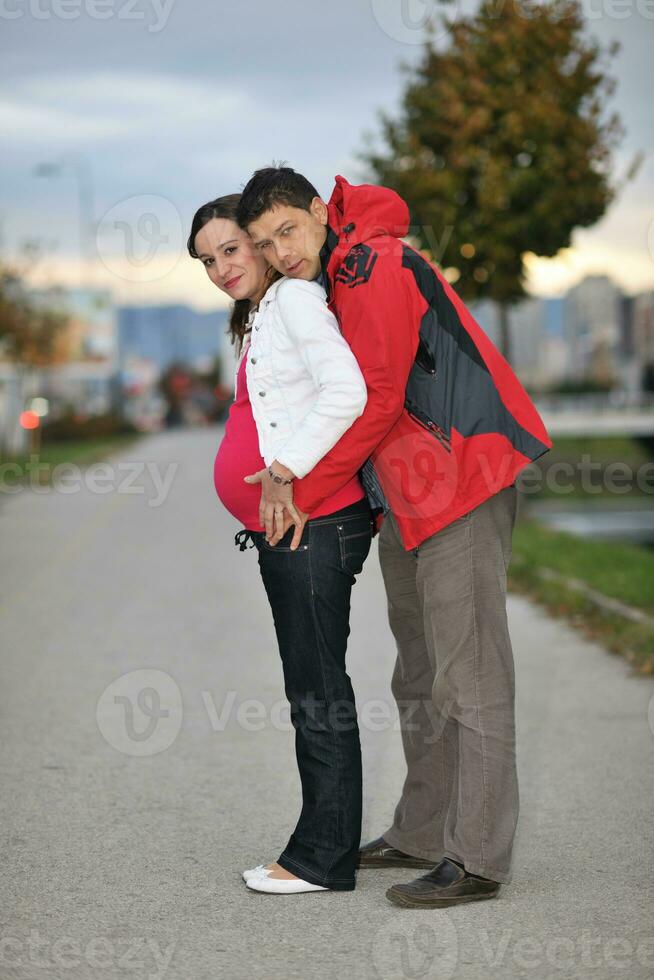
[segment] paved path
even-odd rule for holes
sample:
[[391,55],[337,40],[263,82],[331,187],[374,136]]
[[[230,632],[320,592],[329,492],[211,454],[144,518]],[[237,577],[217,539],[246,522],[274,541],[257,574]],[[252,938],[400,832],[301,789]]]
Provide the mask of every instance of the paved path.
[[[439,978],[645,978],[654,975],[652,784],[654,736],[647,717],[654,684],[523,600],[512,599],[510,611],[517,669],[521,812],[513,877],[497,900],[444,912],[397,910],[383,893],[403,872],[361,872],[355,892],[279,897],[251,894],[240,880],[240,870],[277,856],[298,814],[299,790],[271,621],[253,551],[241,553],[232,545],[236,526],[213,497],[212,460],[220,429],[151,436],[115,459],[103,482],[71,492],[0,494],[1,586],[1,809],[0,978],[226,980],[308,978]],[[395,653],[386,622],[375,546],[354,594],[350,667],[364,723],[365,798],[363,839],[375,836],[388,824],[403,776],[399,732],[374,701],[392,702],[388,684]],[[162,479],[172,464],[169,492],[157,490],[151,473]]]

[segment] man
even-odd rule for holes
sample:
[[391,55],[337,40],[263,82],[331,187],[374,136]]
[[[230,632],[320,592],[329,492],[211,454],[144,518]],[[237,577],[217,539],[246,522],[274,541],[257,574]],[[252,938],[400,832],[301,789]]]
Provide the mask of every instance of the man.
[[411,907],[439,907],[493,897],[511,877],[511,857],[519,806],[515,753],[514,664],[506,617],[506,579],[516,507],[516,476],[552,446],[543,423],[516,376],[437,269],[401,239],[408,233],[409,209],[394,191],[369,185],[353,186],[339,175],[328,205],[305,178],[286,167],[257,170],[243,192],[237,218],[270,263],[285,276],[321,280],[343,333],[359,363],[369,392],[364,412],[293,493],[292,473],[280,464],[277,478],[292,480],[287,486],[273,481],[266,470],[249,478],[262,482],[262,514],[270,542],[277,543],[290,527],[291,518],[280,509],[292,500],[303,518],[293,533],[292,547],[298,546],[306,519],[322,500],[359,470],[379,529],[379,556],[387,594],[389,622],[398,647],[392,689],[400,710],[407,775],[391,828],[360,850],[360,867],[432,868],[412,882],[391,886],[386,895],[395,904]]

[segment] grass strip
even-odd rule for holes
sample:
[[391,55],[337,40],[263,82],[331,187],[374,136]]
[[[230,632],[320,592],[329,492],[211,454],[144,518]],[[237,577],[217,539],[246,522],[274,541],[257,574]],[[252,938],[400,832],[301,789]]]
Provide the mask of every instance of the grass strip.
[[[512,591],[528,595],[546,607],[555,616],[566,619],[612,651],[624,657],[639,673],[654,674],[654,627],[651,620],[654,609],[654,553],[636,546],[583,539],[564,532],[554,531],[530,520],[521,520],[516,527],[513,543],[513,557],[509,572],[509,583]],[[611,603],[599,604],[595,593],[639,610],[647,616],[639,623],[610,608]],[[580,581],[586,588],[579,589]]]

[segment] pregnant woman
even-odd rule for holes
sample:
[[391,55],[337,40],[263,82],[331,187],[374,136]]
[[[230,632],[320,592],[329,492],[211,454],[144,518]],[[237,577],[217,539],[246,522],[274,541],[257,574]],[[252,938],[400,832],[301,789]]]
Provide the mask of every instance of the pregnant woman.
[[258,892],[283,893],[353,889],[361,826],[361,755],[354,694],[345,664],[352,587],[369,552],[373,528],[371,511],[358,477],[353,478],[309,516],[296,551],[291,549],[293,527],[273,546],[260,520],[260,485],[243,482],[245,477],[268,467],[269,477],[277,483],[303,479],[363,412],[368,394],[358,365],[325,301],[325,291],[319,283],[287,279],[273,270],[235,220],[239,195],[229,195],[203,205],[194,216],[188,243],[189,254],[203,263],[211,281],[234,301],[229,330],[238,354],[234,397],[214,467],[215,488],[223,504],[244,527],[235,537],[242,551],[250,540],[258,551],[258,563],[272,611],[295,734],[295,748],[302,789],[302,810],[296,826],[278,860],[242,873],[248,887]]

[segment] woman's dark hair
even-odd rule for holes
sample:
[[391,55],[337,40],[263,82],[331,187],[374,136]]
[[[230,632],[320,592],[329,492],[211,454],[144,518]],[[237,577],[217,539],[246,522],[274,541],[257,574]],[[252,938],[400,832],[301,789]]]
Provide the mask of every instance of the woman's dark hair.
[[[236,221],[237,208],[241,198],[241,194],[232,194],[218,198],[203,205],[197,210],[193,218],[187,245],[188,252],[192,258],[199,259],[198,253],[195,248],[195,239],[199,231],[210,221],[215,218],[219,218]],[[249,299],[235,300],[231,313],[227,331],[238,355],[241,350],[251,308],[251,303]],[[267,274],[266,283],[266,288],[281,277],[280,273],[270,267]]]

